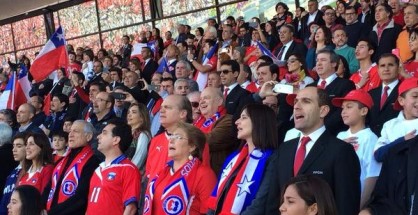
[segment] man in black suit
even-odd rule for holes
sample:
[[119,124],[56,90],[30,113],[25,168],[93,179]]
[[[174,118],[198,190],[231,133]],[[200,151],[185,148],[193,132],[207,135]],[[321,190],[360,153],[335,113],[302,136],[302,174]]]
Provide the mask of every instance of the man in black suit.
[[392,148],[383,163],[382,169],[374,190],[371,200],[364,210],[361,211],[360,215],[387,215],[398,214],[396,215],[418,214],[418,202],[416,198],[418,191],[418,135],[416,137],[398,144]]
[[143,47],[141,50],[141,54],[143,58],[143,64],[141,70],[141,78],[144,78],[147,83],[151,83],[151,80],[152,76],[157,69],[159,65],[158,64],[153,58],[152,52],[150,48],[148,47]]
[[[338,62],[338,55],[334,51],[328,50],[322,50],[317,53],[316,71],[320,79],[309,86],[317,86],[317,87],[325,90],[330,98],[339,97],[343,97],[350,91],[355,89],[355,84],[351,81],[347,79],[339,78],[335,73],[336,66]],[[343,122],[341,116],[341,109],[330,105],[330,113],[326,116],[325,121],[325,125],[329,132],[336,135],[341,131],[349,129]]]
[[303,43],[300,43],[293,40],[295,31],[293,25],[289,24],[285,24],[280,28],[279,33],[279,38],[282,45],[280,47],[273,51],[274,56],[275,56],[279,59],[277,60],[285,61],[289,58],[291,54],[297,53],[301,55],[302,56],[306,56],[307,48]]
[[131,54],[133,46],[130,43],[130,39],[128,35],[124,35],[122,39],[123,44],[121,48],[120,47],[119,52],[122,57],[122,61],[121,63],[122,67],[128,67]]
[[231,60],[226,61],[222,62],[220,70],[221,83],[223,84],[222,91],[224,96],[225,102],[225,108],[227,109],[227,113],[233,115],[233,123],[237,118],[238,120],[241,110],[244,106],[252,101],[251,97],[248,91],[242,88],[237,82],[237,78],[240,71],[240,67],[237,61]]
[[309,0],[308,3],[308,11],[309,13],[303,17],[302,16],[301,23],[301,37],[300,39],[304,40],[308,38],[310,35],[310,33],[309,24],[313,22],[319,25],[319,26],[324,25],[325,25],[325,23],[322,17],[323,17],[323,12],[320,10],[318,10],[318,1],[316,0]]
[[292,94],[287,97],[288,103],[294,105],[294,116],[295,128],[301,132],[300,137],[293,139],[282,144],[277,152],[272,156],[277,156],[277,175],[279,186],[282,189],[289,179],[298,175],[312,174],[317,175],[326,181],[330,186],[333,191],[336,201],[338,211],[340,215],[351,215],[359,213],[360,199],[360,166],[358,158],[352,146],[330,134],[324,125],[324,119],[330,110],[330,101],[326,91],[315,87],[307,87],[299,91],[297,95]]
[[[393,106],[398,97],[398,89],[400,82],[398,79],[399,74],[398,72],[399,64],[399,60],[394,54],[388,53],[381,56],[378,61],[378,70],[379,76],[382,82],[381,86],[369,91],[369,93],[371,96],[375,105],[371,108],[370,113],[370,123],[369,125],[372,131],[378,136],[380,136],[380,133],[383,127],[383,124],[389,120],[398,116],[399,112],[393,108]],[[386,96],[383,95],[386,93]]]

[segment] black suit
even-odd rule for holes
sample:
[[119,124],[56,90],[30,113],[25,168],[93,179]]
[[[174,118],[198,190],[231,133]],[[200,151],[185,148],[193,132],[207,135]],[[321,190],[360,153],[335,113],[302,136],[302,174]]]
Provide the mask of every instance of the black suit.
[[[301,37],[300,39],[304,40],[310,36],[310,30],[308,25],[307,22],[309,18],[309,13],[302,17],[301,22],[301,29],[300,34],[301,32]],[[321,10],[318,10],[314,20],[313,22],[319,25],[319,26],[324,25],[325,25],[325,22],[322,17],[323,17],[324,14],[323,13]]]
[[151,59],[150,59],[147,64],[143,67],[143,69],[141,73],[141,78],[143,78],[148,82],[146,83],[151,83],[151,80],[152,76],[157,69],[159,65],[158,64],[155,60]]
[[[395,214],[397,215],[418,214],[418,200],[417,202],[418,186],[418,137],[413,138],[413,139],[400,143],[392,148],[383,163],[382,169],[371,198],[370,204],[365,207],[370,208],[373,215],[390,215]],[[415,192],[414,208],[412,213],[411,210],[412,196]]]
[[129,64],[129,62],[131,54],[133,47],[131,44],[127,44],[127,45],[122,46],[119,51],[122,56],[122,61],[121,63],[122,67],[127,67]]
[[[13,158],[12,148],[13,148],[12,144],[8,143],[3,144],[5,145],[0,146],[0,189],[3,191],[7,177],[11,172],[17,165]],[[0,200],[2,197],[4,192],[0,192]]]
[[[325,90],[329,96],[331,100],[336,97],[343,97],[347,94],[352,90],[356,89],[355,84],[351,81],[347,79],[343,79],[338,77],[328,85],[326,86]],[[330,111],[328,114],[325,118],[325,125],[328,131],[336,136],[339,132],[347,130],[348,128],[344,123],[341,116],[342,109],[332,106],[330,107]],[[319,81],[315,81],[315,82],[309,85],[310,86],[317,86]]]
[[[286,61],[290,56],[291,55],[296,53],[301,55],[301,56],[305,57],[307,52],[307,47],[302,43],[297,42],[293,40],[293,41],[289,48],[288,48],[286,53],[283,53],[285,56]],[[282,44],[281,46],[277,48],[273,51],[273,55],[276,57],[278,57],[278,55],[283,46]]]
[[393,106],[398,96],[398,88],[400,83],[398,83],[388,96],[388,97],[385,103],[382,108],[381,110],[380,108],[380,104],[382,93],[382,85],[379,87],[369,91],[369,93],[371,96],[373,100],[374,105],[372,107],[370,111],[370,125],[369,125],[371,129],[377,136],[381,136],[381,131],[384,123],[398,116],[399,112],[399,111],[393,109]]
[[[252,98],[247,90],[243,89],[239,84],[233,88],[228,94],[225,101],[225,108],[227,109],[227,113],[233,115],[233,122],[235,122],[235,120],[239,118],[240,113],[243,107],[247,104],[252,102]],[[222,92],[224,92],[224,88],[222,88]]]
[[[312,148],[307,155],[297,175],[301,175],[314,174],[325,180],[330,186],[333,191],[336,201],[338,211],[340,215],[351,215],[358,214],[360,203],[360,164],[357,156],[352,146],[346,143],[325,131],[314,144]],[[277,153],[272,156],[278,156],[278,164],[276,165],[278,170],[278,179],[279,187],[283,188],[286,183],[293,177],[293,166],[296,152],[298,146],[299,138],[282,143]]]

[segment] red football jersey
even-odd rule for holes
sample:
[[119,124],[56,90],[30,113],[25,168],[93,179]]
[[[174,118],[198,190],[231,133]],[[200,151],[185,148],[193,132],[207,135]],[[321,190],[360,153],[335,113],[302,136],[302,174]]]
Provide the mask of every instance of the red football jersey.
[[91,177],[88,199],[88,204],[86,214],[99,214],[104,215],[123,214],[124,208],[131,203],[137,204],[140,193],[140,173],[138,169],[125,155],[121,155],[112,162],[109,166],[105,166],[105,162],[102,162]]
[[27,173],[23,175],[18,184],[19,185],[30,185],[36,188],[42,193],[51,178],[54,167],[53,165],[48,165],[44,166],[39,170],[34,173],[29,174],[27,171]]

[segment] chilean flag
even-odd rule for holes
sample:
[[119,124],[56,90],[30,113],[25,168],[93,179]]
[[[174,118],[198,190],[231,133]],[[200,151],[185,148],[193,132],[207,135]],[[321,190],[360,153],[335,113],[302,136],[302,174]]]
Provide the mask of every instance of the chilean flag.
[[[200,92],[201,91],[205,88],[207,84],[208,74],[209,73],[203,73],[199,71],[198,72],[196,77],[196,81],[198,84]],[[218,47],[218,43],[216,43],[208,52],[206,55],[207,56],[204,56],[202,65],[206,65],[209,61],[216,53],[217,47]]]
[[66,49],[66,42],[63,31],[61,25],[47,42],[39,54],[34,61],[30,69],[30,71],[35,81],[39,82],[43,80],[55,70],[61,67],[67,68],[69,63],[68,56]]
[[12,109],[14,102],[14,96],[13,98],[14,93],[15,81],[14,81],[16,78],[16,74],[17,73],[13,72],[5,89],[1,95],[0,98],[0,109],[8,109],[6,108]]

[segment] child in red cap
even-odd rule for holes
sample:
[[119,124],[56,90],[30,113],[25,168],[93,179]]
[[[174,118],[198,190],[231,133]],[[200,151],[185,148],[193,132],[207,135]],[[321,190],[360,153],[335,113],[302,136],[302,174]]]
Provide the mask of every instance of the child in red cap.
[[389,149],[395,145],[406,140],[412,139],[417,135],[418,121],[418,78],[408,78],[403,81],[400,85],[398,89],[398,98],[394,105],[394,110],[401,110],[397,118],[387,121],[384,125],[382,130],[381,135],[375,147],[375,159],[379,162],[383,161]]
[[366,127],[366,121],[369,111],[373,105],[373,101],[370,95],[365,91],[360,89],[350,91],[344,98],[335,98],[332,100],[332,104],[337,107],[341,107],[342,111],[341,115],[345,125],[350,126],[347,131],[340,132],[336,137],[340,139],[352,144],[360,161],[361,169],[361,173],[360,177],[362,193],[361,198],[361,208],[368,201],[372,192],[379,173],[373,170],[372,167],[377,165],[371,165],[372,162],[375,162],[373,157],[374,147],[377,141],[378,137],[372,132],[370,128]]

